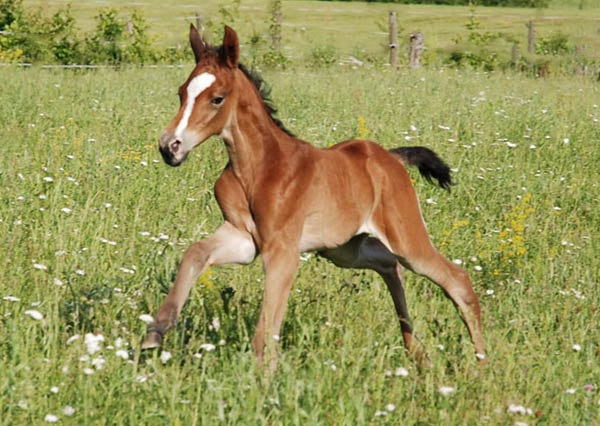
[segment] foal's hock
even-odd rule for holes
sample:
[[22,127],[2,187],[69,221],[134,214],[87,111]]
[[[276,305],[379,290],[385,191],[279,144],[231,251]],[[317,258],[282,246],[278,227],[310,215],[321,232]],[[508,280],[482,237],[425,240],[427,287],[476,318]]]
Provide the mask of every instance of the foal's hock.
[[143,348],[160,347],[164,333],[175,324],[193,283],[209,267],[228,263],[249,264],[260,252],[266,277],[263,300],[253,345],[260,366],[266,353],[273,367],[276,363],[276,345],[293,279],[297,270],[301,251],[316,251],[340,267],[373,269],[383,278],[393,299],[406,347],[419,358],[427,358],[414,338],[402,282],[402,266],[428,278],[441,287],[461,312],[479,358],[485,357],[479,303],[467,273],[445,258],[433,247],[425,227],[414,188],[404,166],[416,166],[427,179],[436,179],[442,188],[448,188],[451,182],[448,166],[431,150],[421,147],[404,147],[388,151],[373,142],[358,140],[345,141],[326,149],[319,149],[291,135],[273,115],[273,110],[256,80],[239,62],[239,44],[237,34],[227,26],[222,45],[216,48],[205,45],[195,28],[190,26],[190,41],[197,65],[179,90],[180,109],[160,137],[159,148],[164,159],[170,166],[180,166],[191,150],[213,135],[218,135],[225,141],[230,161],[215,184],[215,195],[224,216],[224,222],[211,237],[193,244],[185,252],[174,284],[149,327]]

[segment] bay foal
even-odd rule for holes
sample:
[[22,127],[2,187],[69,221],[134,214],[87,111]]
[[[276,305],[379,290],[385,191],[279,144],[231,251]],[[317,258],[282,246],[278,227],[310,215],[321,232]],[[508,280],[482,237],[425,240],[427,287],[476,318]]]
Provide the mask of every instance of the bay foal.
[[249,74],[239,63],[239,44],[237,34],[226,26],[222,47],[214,48],[205,45],[195,28],[190,26],[190,41],[197,65],[179,90],[181,107],[160,137],[159,148],[164,159],[170,166],[180,166],[191,150],[211,136],[218,135],[225,141],[230,161],[215,185],[215,195],[224,216],[224,222],[211,237],[191,245],[184,254],[175,282],[148,331],[143,348],[160,347],[164,333],[175,324],[194,282],[209,267],[228,263],[249,264],[260,252],[266,277],[263,302],[253,343],[259,365],[262,365],[266,346],[272,357],[272,367],[276,362],[276,345],[293,279],[296,273],[301,251],[316,251],[342,268],[370,268],[380,274],[391,293],[407,350],[424,357],[413,336],[402,283],[402,266],[428,278],[441,287],[461,312],[479,358],[485,357],[479,303],[467,274],[445,258],[434,248],[428,236],[415,191],[404,165],[415,165],[428,178],[435,177],[443,188],[450,184],[449,168],[431,151],[417,146],[388,151],[373,142],[354,140],[342,142],[328,149],[319,149],[294,137],[275,119]]

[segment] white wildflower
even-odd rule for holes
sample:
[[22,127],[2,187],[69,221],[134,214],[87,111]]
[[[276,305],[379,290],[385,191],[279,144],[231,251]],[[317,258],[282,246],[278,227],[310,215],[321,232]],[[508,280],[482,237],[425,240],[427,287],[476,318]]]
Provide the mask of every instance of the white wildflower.
[[154,319],[151,315],[147,314],[142,314],[137,318],[144,322],[148,324],[153,322],[154,320]]
[[405,377],[409,375],[409,373],[407,369],[402,367],[398,367],[395,371],[394,373],[396,376],[400,376]]
[[523,405],[510,404],[508,408],[508,411],[513,414],[528,415],[533,415],[533,413],[532,409],[521,406]]
[[87,333],[85,336],[85,344],[87,348],[88,353],[91,355],[101,350],[101,344],[104,340],[104,339],[103,335],[99,334],[95,335],[92,333]]
[[63,414],[67,416],[71,416],[75,413],[75,409],[71,406],[67,405],[68,406],[63,407]]
[[59,418],[56,415],[52,414],[47,414],[44,418],[45,421],[49,423],[54,423],[58,422]]
[[212,351],[216,349],[216,346],[213,344],[207,343],[205,343],[200,345],[200,348],[206,351]]
[[120,349],[115,352],[115,355],[125,360],[127,360],[129,357],[129,355],[127,351],[122,349]]
[[165,364],[172,358],[172,354],[170,352],[166,351],[162,351],[160,357],[161,362],[164,364]]
[[455,387],[445,386],[441,386],[438,390],[442,395],[447,396],[454,392],[455,392],[456,388]]
[[103,367],[105,363],[105,359],[101,356],[99,356],[91,361],[91,363],[97,370],[101,370]]
[[42,320],[43,318],[43,314],[36,310],[27,310],[23,312],[25,313],[23,314],[28,315],[32,318],[36,320]]

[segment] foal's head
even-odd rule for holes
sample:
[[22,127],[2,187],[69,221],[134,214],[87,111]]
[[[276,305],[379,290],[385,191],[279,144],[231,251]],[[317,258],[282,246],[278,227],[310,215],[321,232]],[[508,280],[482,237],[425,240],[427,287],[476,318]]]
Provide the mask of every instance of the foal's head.
[[180,107],[179,111],[160,137],[159,142],[159,149],[165,161],[172,166],[178,166],[183,162],[190,151],[209,137],[214,135],[221,134],[228,123],[232,108],[236,104],[239,90],[236,86],[235,79],[239,61],[239,42],[235,31],[226,25],[222,47],[216,49],[212,49],[204,43],[195,27],[191,24],[189,37],[191,46],[196,60],[196,66],[188,78],[179,89]]

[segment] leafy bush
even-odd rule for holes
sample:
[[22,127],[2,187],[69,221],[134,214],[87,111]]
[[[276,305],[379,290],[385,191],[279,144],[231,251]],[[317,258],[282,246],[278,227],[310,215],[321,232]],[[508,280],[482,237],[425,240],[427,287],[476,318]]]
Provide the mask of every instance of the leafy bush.
[[448,62],[453,65],[461,67],[466,67],[474,69],[481,69],[485,71],[492,71],[498,68],[500,64],[498,56],[495,52],[491,52],[485,49],[483,49],[476,51],[468,51],[455,50],[450,53]]
[[495,50],[491,48],[491,44],[494,43],[497,51],[497,47],[503,51],[509,51],[510,47],[517,41],[511,36],[501,32],[492,32],[483,30],[482,26],[475,14],[475,10],[471,10],[470,18],[464,26],[468,31],[465,41],[459,36],[454,37],[455,48],[449,52],[447,63],[455,66],[472,68],[473,69],[481,69],[485,71],[491,71],[500,68],[505,68],[508,64],[507,60],[503,62]]
[[319,45],[310,50],[306,57],[306,61],[309,66],[314,67],[322,67],[329,66],[337,62],[337,58],[338,59],[336,50],[333,46],[329,45]]
[[28,11],[24,9],[22,0],[1,0],[0,5],[0,29],[5,33],[0,36],[0,57],[4,60],[20,60],[24,61],[55,60],[69,64],[73,56],[77,56],[77,52],[80,41],[77,36],[77,31],[70,7],[62,8],[48,18],[42,16],[39,11]]
[[535,47],[535,51],[537,54],[548,55],[558,55],[568,53],[572,50],[567,35],[559,31],[544,37],[539,37],[536,43]]
[[93,32],[84,36],[77,27],[70,6],[57,10],[52,16],[45,17],[38,11],[25,10],[22,0],[0,0],[0,60],[4,61],[55,62],[63,64],[111,64],[132,63],[141,64],[161,61],[174,62],[192,57],[189,48],[169,48],[162,52],[158,52],[153,49],[147,32],[148,26],[143,16],[135,11],[127,18],[121,17],[115,8],[102,9],[95,18],[96,26]]
[[85,40],[84,63],[98,63],[119,64],[123,62],[141,64],[157,61],[158,56],[153,50],[150,44],[150,39],[147,34],[147,25],[144,17],[135,11],[127,22],[120,18],[116,9],[111,8],[102,10],[95,18],[96,22],[96,31]]

